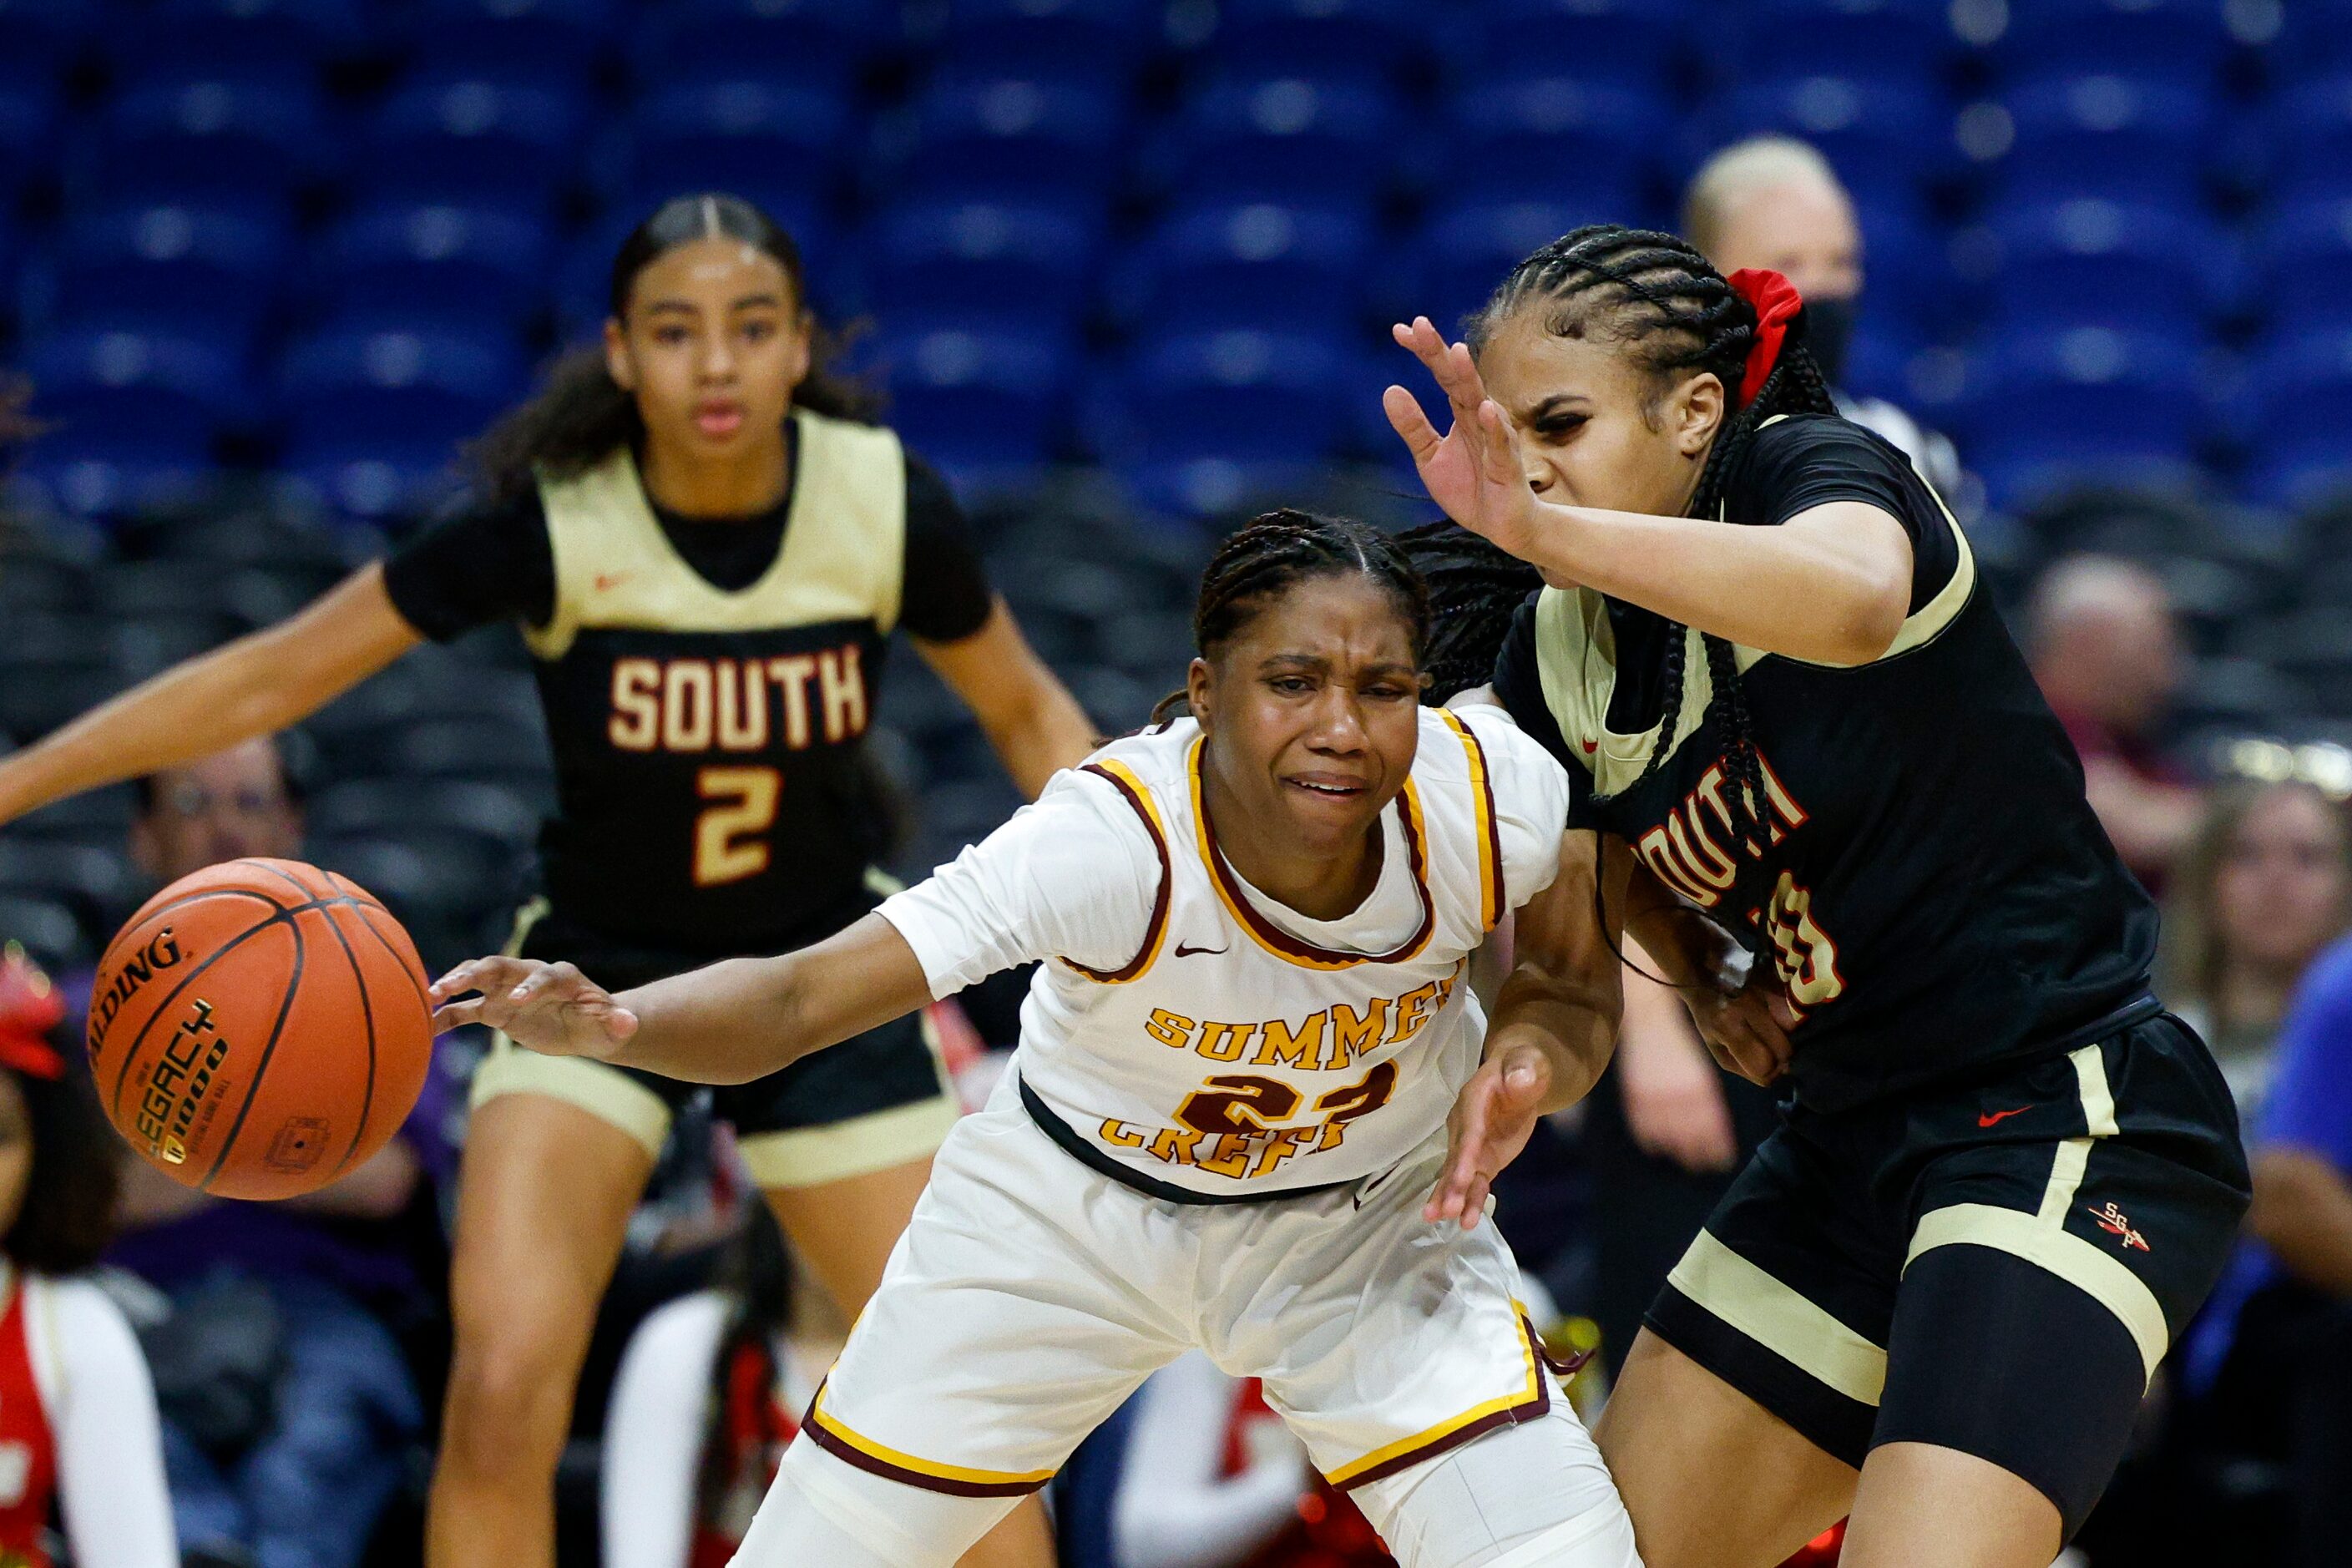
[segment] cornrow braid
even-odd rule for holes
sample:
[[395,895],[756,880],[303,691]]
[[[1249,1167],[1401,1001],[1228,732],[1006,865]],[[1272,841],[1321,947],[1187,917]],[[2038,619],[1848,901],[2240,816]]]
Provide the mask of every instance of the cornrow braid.
[[[1423,577],[1394,538],[1363,522],[1284,508],[1262,514],[1223,542],[1204,570],[1192,622],[1195,649],[1204,658],[1212,658],[1268,602],[1303,581],[1348,574],[1364,576],[1390,593],[1408,624],[1411,647],[1417,664],[1424,659],[1430,638],[1430,597]],[[1181,689],[1161,700],[1150,715],[1153,724],[1163,723],[1186,699]]]
[[[1754,308],[1696,247],[1675,235],[1599,224],[1574,230],[1524,258],[1465,328],[1473,353],[1481,352],[1503,324],[1533,309],[1548,335],[1617,342],[1651,374],[1661,395],[1688,374],[1714,373],[1735,405],[1759,324]],[[1486,679],[1517,607],[1538,580],[1530,567],[1511,574],[1492,559],[1503,552],[1448,523],[1405,535],[1432,583],[1441,626],[1432,662],[1465,687]],[[1758,857],[1734,853],[1735,879],[1725,899],[1735,916],[1748,906],[1748,887],[1771,838],[1761,815],[1766,798],[1762,764],[1734,647],[1719,637],[1702,637],[1712,694],[1709,711],[1720,710],[1727,734],[1725,804],[1734,841],[1757,847]],[[1765,422],[1783,415],[1837,412],[1830,389],[1799,333],[1784,342],[1772,371],[1752,399],[1734,407],[1710,449],[1685,514],[1721,517],[1727,488]],[[1687,664],[1687,627],[1669,622],[1661,656],[1659,738],[1630,790],[1649,780],[1673,753],[1680,729]],[[1444,563],[1458,558],[1465,563],[1451,573]]]
[[1432,631],[1424,662],[1431,679],[1423,700],[1441,705],[1461,691],[1490,683],[1497,657],[1518,607],[1543,584],[1537,569],[1448,519],[1401,531],[1396,540],[1428,585]]

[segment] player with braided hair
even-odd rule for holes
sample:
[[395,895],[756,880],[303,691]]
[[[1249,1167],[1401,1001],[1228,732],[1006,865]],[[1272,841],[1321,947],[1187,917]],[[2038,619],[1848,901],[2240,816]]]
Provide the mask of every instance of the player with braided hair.
[[[1966,538],[1906,459],[1878,437],[1838,417],[1803,342],[1801,300],[1777,273],[1720,273],[1675,237],[1603,225],[1577,230],[1525,259],[1453,345],[1424,319],[1395,330],[1448,396],[1454,426],[1442,437],[1402,386],[1384,401],[1431,494],[1466,531],[1415,535],[1460,679],[1491,658],[1494,694],[1568,769],[1571,823],[1640,862],[1622,918],[1666,969],[1724,1065],[1788,1089],[1781,1120],[1668,1279],[1633,1347],[1600,1435],[1651,1568],[1766,1568],[1846,1513],[1849,1568],[2042,1568],[2081,1522],[2113,1472],[2156,1364],[2213,1284],[2248,1191],[2230,1097],[2202,1044],[2148,993],[2156,917],[2085,805],[2081,767],[1978,580]],[[1741,991],[1715,983],[1727,931],[1757,955]]]
[[[1039,960],[1012,1068],[991,1105],[951,1131],[928,1191],[734,1559],[745,1568],[945,1568],[1157,1369],[1194,1346],[1235,1375],[1255,1375],[1326,1478],[1357,1500],[1405,1568],[1639,1568],[1627,1514],[1514,1300],[1516,1265],[1483,1214],[1488,1183],[1536,1115],[1580,1098],[1601,1068],[1616,1030],[1614,968],[1589,985],[1593,836],[1566,834],[1569,776],[1501,711],[1424,706],[1427,593],[1396,543],[1360,523],[1283,510],[1262,517],[1221,548],[1201,584],[1183,716],[1105,745],[981,845],[830,940],[777,958],[736,962],[610,995],[568,965],[479,959],[438,984],[445,1022],[489,1021],[534,1051],[625,1062],[686,1080],[751,1079],[1011,965]],[[1524,952],[1498,993],[1492,1029],[1465,976],[1471,955],[1514,910]]]

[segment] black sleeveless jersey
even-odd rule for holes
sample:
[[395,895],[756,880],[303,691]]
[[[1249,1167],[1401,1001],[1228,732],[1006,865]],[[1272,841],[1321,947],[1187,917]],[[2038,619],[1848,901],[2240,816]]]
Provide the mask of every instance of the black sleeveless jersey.
[[[657,517],[627,450],[572,479],[541,481],[536,501],[546,555],[526,556],[515,577],[546,574],[524,618],[555,760],[559,812],[541,832],[542,876],[557,912],[608,939],[670,951],[714,954],[779,950],[828,934],[871,904],[866,870],[886,847],[887,826],[862,742],[872,721],[887,634],[899,622],[908,584],[910,468],[892,432],[794,411],[793,489],[784,511],[764,533],[766,553],[715,582],[684,554],[678,520]],[[495,605],[514,608],[514,585],[499,588],[458,586],[461,529],[404,550],[386,564],[386,584],[402,614],[432,636],[451,636]],[[941,595],[933,584],[916,634],[947,641],[978,629],[990,604],[977,562],[957,539],[949,563],[925,565],[963,578],[961,591]],[[764,534],[756,521],[696,524],[758,551]]]
[[1990,1063],[2071,1048],[2157,1008],[2147,991],[2158,923],[2152,902],[2125,869],[2085,800],[2081,764],[1980,584],[1964,535],[1904,458],[1876,436],[1832,416],[1805,415],[1768,425],[1729,479],[1725,516],[1735,522],[1771,526],[1829,500],[1859,500],[1895,515],[1914,541],[1912,609],[1889,653],[1864,667],[1835,668],[1738,649],[1768,794],[1769,846],[1749,845],[1742,909],[1726,909],[1737,850],[1725,796],[1723,719],[1706,710],[1712,688],[1697,634],[1687,632],[1685,688],[1674,753],[1648,781],[1631,788],[1659,738],[1662,618],[1586,590],[1544,590],[1522,608],[1496,668],[1496,690],[1517,719],[1567,766],[1575,794],[1570,823],[1621,837],[1670,889],[1748,931],[1800,1011],[1791,1079],[1801,1100],[1831,1110],[1976,1072]]

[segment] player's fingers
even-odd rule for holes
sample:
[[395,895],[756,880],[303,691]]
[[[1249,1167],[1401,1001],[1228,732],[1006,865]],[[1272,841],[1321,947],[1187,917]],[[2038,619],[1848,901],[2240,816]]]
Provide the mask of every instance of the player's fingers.
[[436,984],[433,992],[437,996],[454,996],[471,991],[488,991],[520,978],[522,966],[518,961],[501,956],[487,956],[470,960],[459,964]]
[[1426,316],[1419,316],[1409,327],[1399,330],[1398,341],[1415,354],[1450,398],[1459,403],[1448,381],[1455,379],[1445,341]]
[[1463,1198],[1458,1218],[1459,1226],[1465,1232],[1475,1229],[1484,1216],[1488,1195],[1491,1190],[1489,1177],[1482,1172],[1474,1179]]
[[1404,442],[1417,465],[1426,464],[1436,455],[1442,444],[1441,437],[1412,395],[1401,385],[1390,385],[1382,395],[1383,410],[1391,426]]
[[1465,345],[1455,343],[1443,347],[1434,355],[1427,358],[1434,376],[1462,417],[1470,416],[1487,398],[1482,379]]
[[1488,398],[1477,405],[1476,418],[1482,437],[1479,447],[1484,475],[1492,483],[1508,485],[1525,482],[1521,470],[1515,431],[1500,405]]
[[436,1035],[480,1021],[481,1002],[477,999],[458,1002],[445,1002],[436,1009],[433,1015],[433,1023]]

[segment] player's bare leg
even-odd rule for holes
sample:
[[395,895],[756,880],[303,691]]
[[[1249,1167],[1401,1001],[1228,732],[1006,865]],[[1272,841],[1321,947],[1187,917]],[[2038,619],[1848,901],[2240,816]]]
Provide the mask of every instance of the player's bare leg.
[[1922,1443],[1895,1442],[1873,1449],[1863,1469],[1841,1561],[1844,1568],[2047,1568],[2062,1549],[2063,1523],[2058,1508],[2031,1484],[1988,1460],[1954,1449]]
[[617,1261],[627,1223],[651,1172],[652,1160],[635,1138],[582,1109],[543,1095],[513,1092],[489,1100],[474,1111],[464,1153],[450,1285],[456,1343],[427,1517],[427,1562],[431,1568],[551,1568],[554,1561],[553,1479],[572,1415],[576,1384],[599,1303]]
[[1645,1568],[1771,1568],[1850,1511],[1858,1473],[1657,1336],[1645,1331],[1638,1335],[1594,1434],[1633,1520]]
[[[780,1224],[803,1259],[839,1306],[845,1321],[854,1321],[878,1284],[890,1254],[929,1177],[931,1162],[926,1159],[814,1186],[767,1189],[766,1197]],[[960,1560],[960,1568],[1051,1568],[1055,1556],[1050,1529],[1040,1500],[1028,1497]]]

